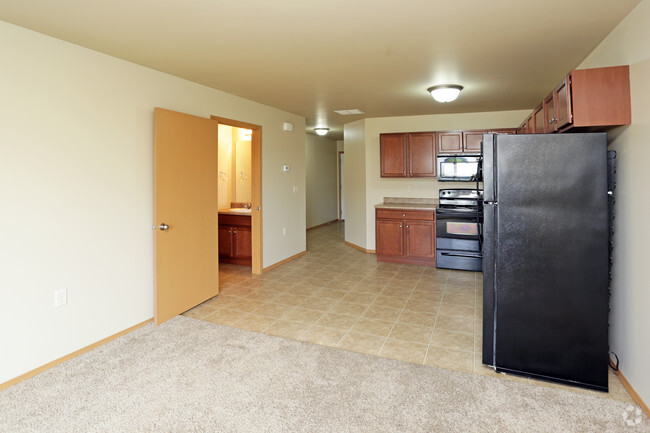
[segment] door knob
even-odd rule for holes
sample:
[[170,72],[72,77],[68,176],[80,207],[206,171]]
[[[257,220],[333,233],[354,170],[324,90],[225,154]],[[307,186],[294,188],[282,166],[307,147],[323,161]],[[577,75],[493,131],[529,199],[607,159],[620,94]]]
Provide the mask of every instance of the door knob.
[[159,227],[160,230],[163,231],[170,229],[169,228],[169,226],[167,224],[163,223],[161,223]]

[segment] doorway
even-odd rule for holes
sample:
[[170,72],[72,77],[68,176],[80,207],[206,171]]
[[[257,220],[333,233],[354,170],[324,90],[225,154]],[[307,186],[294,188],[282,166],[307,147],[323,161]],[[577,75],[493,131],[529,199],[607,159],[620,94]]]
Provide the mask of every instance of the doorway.
[[250,191],[251,215],[252,261],[251,272],[254,274],[262,274],[263,267],[262,252],[262,202],[261,167],[262,126],[217,116],[211,116],[211,119],[215,120],[221,125],[251,130],[250,177]]

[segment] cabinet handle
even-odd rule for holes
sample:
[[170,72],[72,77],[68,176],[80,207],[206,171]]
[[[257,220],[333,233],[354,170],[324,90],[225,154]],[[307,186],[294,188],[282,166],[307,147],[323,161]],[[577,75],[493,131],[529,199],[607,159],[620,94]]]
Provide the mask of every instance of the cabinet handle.
[[403,217],[407,216],[405,215],[407,214],[403,214]]
[[402,228],[404,226],[401,225],[398,227]]
[[406,228],[408,229],[409,227],[407,224]]
[[235,231],[233,231],[234,234],[238,234],[237,233],[236,229]]

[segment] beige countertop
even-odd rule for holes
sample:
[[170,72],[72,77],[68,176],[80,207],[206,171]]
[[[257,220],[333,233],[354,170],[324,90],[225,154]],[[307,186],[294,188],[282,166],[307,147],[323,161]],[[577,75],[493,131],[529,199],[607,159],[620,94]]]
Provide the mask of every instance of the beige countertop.
[[401,209],[424,210],[435,210],[439,203],[438,198],[407,198],[385,197],[383,203],[375,205],[375,209]]
[[220,209],[218,210],[218,214],[225,215],[234,215],[247,216],[251,216],[251,209],[241,208],[229,208],[225,209]]

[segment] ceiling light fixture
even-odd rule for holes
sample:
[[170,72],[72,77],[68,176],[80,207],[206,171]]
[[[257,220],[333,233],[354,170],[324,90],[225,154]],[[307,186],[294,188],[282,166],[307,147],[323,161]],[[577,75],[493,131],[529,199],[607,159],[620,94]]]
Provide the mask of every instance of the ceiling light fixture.
[[314,128],[314,130],[318,135],[322,136],[327,134],[329,130],[329,128],[321,127],[317,127],[319,128]]
[[454,101],[458,96],[463,87],[459,85],[439,85],[428,88],[427,90],[436,101],[443,103]]

